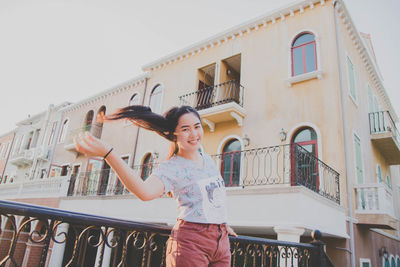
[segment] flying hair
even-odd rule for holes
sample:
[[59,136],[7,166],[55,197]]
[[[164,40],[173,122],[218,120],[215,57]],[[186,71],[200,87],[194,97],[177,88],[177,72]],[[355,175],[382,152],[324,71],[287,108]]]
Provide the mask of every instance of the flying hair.
[[153,131],[170,141],[175,142],[175,137],[174,133],[180,117],[187,113],[193,113],[200,119],[200,117],[198,113],[193,107],[187,106],[174,107],[170,109],[163,115],[152,112],[151,108],[147,106],[137,105],[132,105],[120,109],[115,113],[107,116],[106,119],[109,120],[114,120],[127,119],[137,126],[148,130]]

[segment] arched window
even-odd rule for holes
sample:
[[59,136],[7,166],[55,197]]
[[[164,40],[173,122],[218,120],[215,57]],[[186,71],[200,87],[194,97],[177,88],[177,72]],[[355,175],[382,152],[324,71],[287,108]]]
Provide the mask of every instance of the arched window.
[[240,141],[236,139],[232,139],[226,143],[223,149],[222,153],[221,170],[221,174],[223,178],[226,187],[239,186],[240,176],[241,149]]
[[400,257],[397,257],[397,267],[400,267]]
[[292,44],[291,48],[292,70],[292,76],[294,76],[310,72],[317,70],[317,63],[316,44],[314,35],[310,33],[304,33],[295,38]]
[[90,110],[86,115],[84,126],[84,131],[90,131],[92,124],[94,115],[94,111],[92,110]]
[[103,106],[98,110],[96,117],[96,121],[94,125],[96,125],[95,126],[92,132],[93,135],[98,138],[101,138],[101,136],[103,128],[104,119],[106,112],[106,108],[107,107]]
[[317,159],[318,155],[317,138],[317,133],[311,128],[307,127],[299,130],[295,133],[292,139],[291,152],[291,175],[292,185],[302,185],[315,191],[319,191],[319,185],[318,164]]
[[136,92],[135,94],[133,94],[129,101],[129,106],[135,105],[139,105],[140,104],[139,101],[140,101],[139,96]]
[[391,267],[395,267],[396,266],[396,262],[394,257],[392,255],[391,258]]
[[161,111],[161,110],[162,91],[163,91],[162,85],[158,84],[160,85],[155,86],[152,91],[150,95],[150,102],[149,104],[153,112],[158,113],[162,112]]
[[68,128],[69,122],[69,120],[67,119],[65,119],[61,127],[61,131],[59,137],[59,143],[63,143],[65,140]]
[[142,167],[141,169],[141,173],[140,177],[144,180],[145,180],[149,177],[152,172],[152,168],[153,158],[151,153],[148,153],[145,157],[143,161]]

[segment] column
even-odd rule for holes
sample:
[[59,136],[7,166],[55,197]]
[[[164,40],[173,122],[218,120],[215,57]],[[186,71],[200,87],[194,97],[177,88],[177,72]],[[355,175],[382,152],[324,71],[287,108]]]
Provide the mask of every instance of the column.
[[[51,250],[50,262],[48,266],[55,267],[61,267],[64,255],[64,252],[67,240],[65,240],[65,242],[58,244],[60,243],[53,242],[53,246]],[[57,227],[57,231],[55,235],[55,239],[57,240],[61,240],[65,238],[64,234],[61,234],[59,237],[58,234],[62,233],[66,233],[68,234],[68,228],[69,228],[68,224],[64,223],[62,223]]]
[[[277,233],[277,240],[282,241],[295,242],[299,243],[300,241],[300,237],[304,232],[305,229],[300,227],[290,226],[276,226],[272,229]],[[290,257],[282,257],[282,255],[280,255],[280,266],[290,266],[297,267],[298,263],[297,258],[294,257],[291,251],[289,252],[291,253]],[[282,246],[278,249],[280,250],[280,254],[285,253],[285,250]],[[293,250],[293,253],[297,253],[297,251]],[[293,261],[293,265],[291,265],[292,259]]]

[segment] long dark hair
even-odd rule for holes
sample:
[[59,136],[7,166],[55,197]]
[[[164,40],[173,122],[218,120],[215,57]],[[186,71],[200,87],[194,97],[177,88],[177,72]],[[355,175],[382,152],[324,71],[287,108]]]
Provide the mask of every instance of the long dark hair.
[[128,119],[135,125],[151,131],[153,131],[170,141],[173,142],[173,146],[170,151],[168,158],[177,153],[178,149],[174,133],[178,123],[179,118],[183,115],[189,113],[195,114],[200,121],[200,116],[194,107],[188,106],[172,107],[163,115],[152,112],[151,108],[147,106],[137,105],[132,105],[120,109],[115,113],[107,116],[106,119],[109,120],[113,120]]

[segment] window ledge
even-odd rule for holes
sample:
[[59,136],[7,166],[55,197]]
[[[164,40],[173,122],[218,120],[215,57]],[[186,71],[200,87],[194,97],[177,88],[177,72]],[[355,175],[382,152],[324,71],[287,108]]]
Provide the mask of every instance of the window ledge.
[[320,79],[322,79],[322,72],[321,70],[317,70],[308,73],[297,75],[298,76],[289,77],[286,81],[289,87],[293,86],[291,85],[293,84],[304,81],[317,78]]

